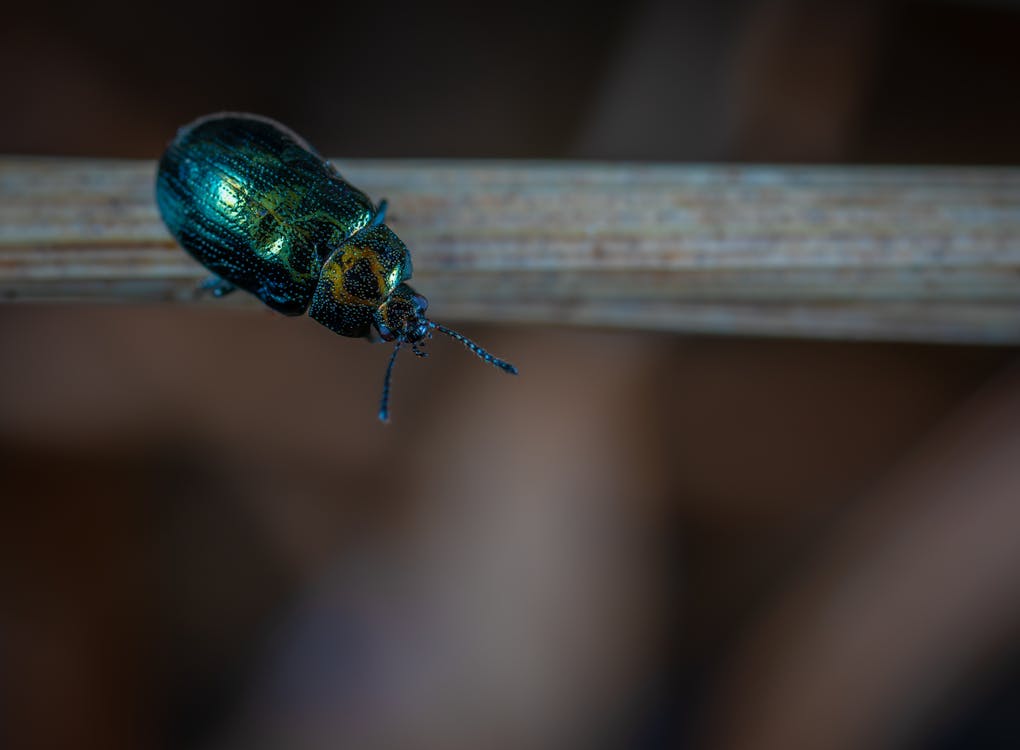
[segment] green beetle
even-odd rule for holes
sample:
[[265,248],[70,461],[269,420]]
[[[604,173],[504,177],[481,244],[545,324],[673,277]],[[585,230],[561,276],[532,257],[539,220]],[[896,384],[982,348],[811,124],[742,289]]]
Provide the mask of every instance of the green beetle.
[[243,288],[283,315],[308,315],[341,336],[374,338],[373,331],[383,340],[396,343],[385,373],[379,418],[387,422],[391,376],[397,353],[406,342],[418,356],[426,356],[418,346],[436,330],[455,338],[486,362],[514,375],[516,367],[495,357],[464,336],[425,317],[428,301],[405,282],[412,276],[411,255],[402,241],[385,223],[386,201],[375,206],[368,196],[350,184],[302,138],[278,122],[257,115],[226,113],[203,117],[180,129],[160,160],[156,183],[156,199],[165,224],[183,248],[215,275],[201,284],[218,297]]

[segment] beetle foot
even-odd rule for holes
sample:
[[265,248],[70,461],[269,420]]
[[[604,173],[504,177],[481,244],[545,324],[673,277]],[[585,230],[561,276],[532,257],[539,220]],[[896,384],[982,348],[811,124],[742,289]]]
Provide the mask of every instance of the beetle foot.
[[238,289],[235,285],[216,276],[212,276],[200,282],[198,289],[202,291],[208,291],[212,293],[214,297],[220,298]]

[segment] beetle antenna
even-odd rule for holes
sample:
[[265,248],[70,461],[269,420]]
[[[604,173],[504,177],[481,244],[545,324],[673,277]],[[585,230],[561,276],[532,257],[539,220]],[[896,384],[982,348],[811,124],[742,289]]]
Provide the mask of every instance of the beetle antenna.
[[389,421],[389,398],[392,372],[396,358],[402,343],[398,341],[395,346],[388,363],[385,376],[378,418],[385,423]]
[[429,328],[435,329],[460,342],[477,356],[481,359],[497,367],[505,372],[516,375],[518,372],[517,368],[508,362],[498,359],[466,337],[459,333],[438,323],[432,321],[428,321]]

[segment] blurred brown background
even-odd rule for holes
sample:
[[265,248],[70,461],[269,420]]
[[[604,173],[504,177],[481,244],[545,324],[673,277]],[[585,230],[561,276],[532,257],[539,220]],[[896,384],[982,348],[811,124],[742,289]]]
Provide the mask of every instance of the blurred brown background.
[[[921,750],[1020,747],[1020,376],[1012,350],[887,344],[714,339],[631,332],[462,326],[465,332],[522,369],[518,380],[497,376],[449,342],[397,365],[391,426],[374,422],[387,349],[336,337],[312,322],[238,310],[8,306],[0,311],[0,740],[2,748],[917,748]],[[665,2],[480,4],[394,0],[380,4],[22,4],[6,9],[0,28],[0,152],[156,158],[179,125],[212,110],[250,110],[281,119],[329,155],[743,161],[1015,164],[1020,161],[1020,4],[1008,2]]]

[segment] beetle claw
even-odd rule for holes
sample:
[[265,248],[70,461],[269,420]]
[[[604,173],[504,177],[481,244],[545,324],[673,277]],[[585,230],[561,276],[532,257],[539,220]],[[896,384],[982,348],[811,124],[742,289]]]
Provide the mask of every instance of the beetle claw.
[[217,276],[211,276],[200,282],[198,286],[199,290],[211,292],[214,297],[220,298],[236,290],[237,286]]

